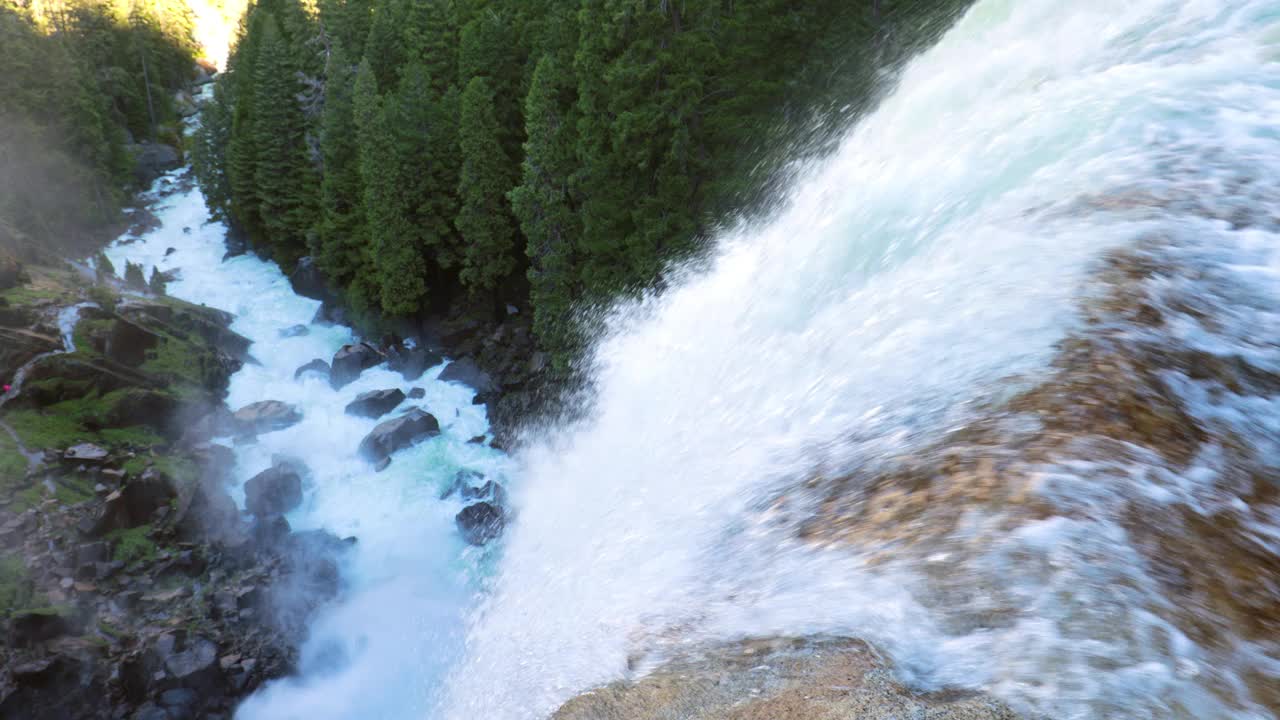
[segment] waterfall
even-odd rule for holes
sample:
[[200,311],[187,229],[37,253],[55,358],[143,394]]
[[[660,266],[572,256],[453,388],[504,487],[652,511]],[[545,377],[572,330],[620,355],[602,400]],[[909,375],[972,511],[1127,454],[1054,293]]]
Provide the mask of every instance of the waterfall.
[[[572,695],[641,670],[653,649],[749,635],[835,633],[865,638],[887,651],[907,681],[988,689],[1024,710],[1060,717],[1171,717],[1169,707],[1193,708],[1192,717],[1260,717],[1258,710],[1219,701],[1198,681],[1206,655],[1186,637],[1116,650],[1101,636],[1073,636],[1056,630],[1060,607],[1037,587],[1016,628],[959,632],[914,590],[925,570],[905,561],[879,571],[854,553],[797,542],[793,528],[762,522],[761,507],[825,467],[865,466],[913,453],[1046,372],[1057,342],[1078,327],[1082,288],[1100,255],[1156,235],[1234,279],[1252,309],[1246,324],[1237,309],[1220,306],[1230,338],[1280,330],[1280,255],[1274,226],[1240,228],[1225,219],[1241,207],[1274,218],[1280,207],[1274,158],[1280,157],[1280,9],[1267,0],[980,0],[938,43],[902,69],[894,92],[846,133],[833,155],[804,169],[767,219],[725,230],[709,263],[677,271],[667,293],[615,307],[590,359],[596,391],[585,419],[563,427],[530,429],[527,448],[514,458],[465,441],[488,427],[467,389],[424,376],[422,406],[441,419],[443,436],[398,455],[388,471],[376,474],[355,456],[356,444],[374,422],[343,415],[342,407],[361,391],[406,385],[384,368],[335,393],[323,380],[292,377],[295,367],[353,340],[347,328],[311,323],[318,303],[294,295],[278,267],[249,255],[222,261],[224,231],[194,190],[156,200],[162,227],[110,251],[111,260],[182,270],[170,293],[233,312],[257,359],[231,381],[230,406],[274,398],[303,408],[303,423],[236,449],[239,482],[268,466],[273,452],[300,456],[316,471],[303,506],[288,516],[295,528],[322,527],[360,540],[343,569],[348,587],[313,624],[298,677],[272,683],[240,707],[241,719],[434,718],[544,718]],[[1135,556],[1119,527],[1059,522],[1027,527],[1008,542],[1094,553],[1099,573],[1063,569],[1053,597],[1104,595]],[[438,497],[460,468],[510,481],[516,520],[496,551],[467,550],[452,528],[456,507]],[[1098,211],[1107,198],[1195,198],[1195,209],[1151,202],[1146,213]],[[1111,602],[1141,637],[1156,637],[1137,590]],[[1275,420],[1258,431],[1260,452],[1274,452]],[[1249,417],[1280,417],[1280,407],[1254,407]],[[299,323],[309,332],[284,339],[279,331]],[[1257,362],[1280,368],[1273,345]]]
[[[1071,664],[1086,638],[1036,637],[1031,624],[1051,607],[1011,632],[956,636],[911,592],[917,568],[872,573],[857,556],[809,549],[753,521],[755,504],[792,489],[823,461],[838,467],[909,455],[1017,385],[1009,377],[1038,378],[1059,338],[1076,326],[1075,306],[1085,274],[1099,254],[1151,234],[1195,234],[1203,245],[1219,248],[1216,262],[1254,265],[1254,286],[1275,312],[1277,296],[1275,234],[1244,240],[1226,224],[1173,212],[1141,215],[1077,211],[1085,198],[1189,191],[1216,216],[1243,203],[1276,203],[1274,108],[1280,107],[1280,14],[1271,2],[1080,2],[981,0],[938,44],[904,68],[895,92],[847,133],[835,155],[806,171],[768,221],[727,231],[709,271],[688,270],[664,296],[618,308],[593,357],[598,394],[588,420],[548,435],[521,458],[520,511],[491,595],[472,621],[465,660],[452,676],[444,706],[429,717],[537,718],[582,689],[627,676],[629,659],[648,646],[758,634],[842,633],[877,641],[915,681],[992,688],[1023,708],[1060,717],[1103,717],[1098,701],[1122,708],[1117,717],[1169,717],[1168,706],[1203,695],[1185,666],[1196,653],[1136,656],[1103,652],[1089,671],[1053,670],[1048,658]],[[1120,564],[1132,554],[1119,538],[1109,551]],[[1096,587],[1097,580],[1076,574],[1064,586]]]

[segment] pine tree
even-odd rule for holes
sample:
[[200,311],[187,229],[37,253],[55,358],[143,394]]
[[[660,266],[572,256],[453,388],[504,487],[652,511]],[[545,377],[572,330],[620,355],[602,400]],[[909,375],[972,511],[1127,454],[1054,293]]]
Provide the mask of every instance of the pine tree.
[[143,292],[148,289],[147,283],[143,268],[140,264],[127,261],[124,276],[124,280],[126,287],[136,291]]
[[355,72],[341,41],[335,39],[329,57],[326,74],[326,99],[321,122],[321,149],[324,169],[320,192],[322,217],[318,230],[317,262],[332,283],[345,287],[358,275],[367,273],[367,241],[354,106]]
[[167,285],[167,280],[163,274],[157,268],[153,266],[152,273],[148,282],[147,287],[150,293],[157,296],[162,296],[166,295]]
[[256,116],[253,144],[259,150],[254,169],[254,184],[258,199],[259,224],[268,243],[288,261],[297,259],[307,251],[306,233],[314,221],[316,202],[314,173],[309,161],[305,138],[306,122],[296,98],[298,87],[289,50],[274,18],[269,16],[264,25],[260,51],[254,77]]
[[451,3],[446,0],[426,0],[410,3],[406,14],[403,32],[406,62],[418,63],[429,77],[432,88],[439,94],[443,94],[457,84],[458,33]]
[[580,232],[577,214],[570,192],[570,182],[576,166],[576,125],[572,116],[574,79],[564,64],[553,55],[547,55],[540,60],[534,73],[525,109],[527,135],[521,184],[511,192],[512,206],[527,240],[527,254],[529,261],[530,303],[534,310],[534,329],[543,347],[552,350],[556,364],[563,371],[568,352],[577,343],[572,336],[571,310],[576,294],[577,243]]
[[373,16],[365,46],[364,59],[368,61],[377,83],[378,90],[384,92],[393,89],[398,81],[400,69],[406,58],[402,29],[407,11],[406,3],[413,0],[376,0],[373,10]]
[[104,252],[99,252],[94,259],[94,266],[97,282],[104,283],[115,280],[117,272],[113,264]]
[[425,262],[417,241],[417,229],[412,225],[409,209],[413,196],[402,187],[401,164],[393,121],[396,98],[381,99],[376,92],[377,81],[367,59],[359,65],[354,92],[354,113],[359,131],[360,167],[372,262],[380,292],[380,303],[383,311],[391,315],[416,313],[427,291]]
[[259,149],[256,144],[264,124],[257,115],[255,101],[258,95],[255,87],[259,51],[266,15],[262,11],[250,10],[244,18],[233,55],[229,60],[226,76],[218,81],[226,88],[226,99],[233,105],[230,114],[230,132],[225,152],[227,185],[229,192],[228,211],[232,219],[252,235],[257,235],[259,228],[259,195],[256,182]]
[[455,223],[463,239],[464,260],[460,275],[463,285],[473,292],[492,291],[516,269],[515,235],[506,196],[514,184],[510,171],[511,162],[500,143],[501,129],[495,115],[493,93],[485,79],[477,76],[471,80],[461,97],[460,144],[463,161],[458,188],[461,206]]

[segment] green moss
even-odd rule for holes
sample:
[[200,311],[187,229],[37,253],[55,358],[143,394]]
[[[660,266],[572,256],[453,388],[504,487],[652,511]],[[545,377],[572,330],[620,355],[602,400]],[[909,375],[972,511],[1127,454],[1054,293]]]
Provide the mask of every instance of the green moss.
[[140,425],[121,428],[91,429],[108,417],[113,407],[134,389],[123,389],[101,396],[91,393],[77,399],[58,403],[39,410],[27,409],[12,411],[5,417],[28,448],[62,448],[82,442],[100,442],[111,445],[131,445],[145,447],[164,444],[164,440],[153,427]]
[[150,525],[144,525],[134,528],[114,531],[108,534],[107,539],[113,543],[113,559],[129,565],[140,562],[146,562],[154,559],[157,553],[157,546],[148,536],[152,529]]
[[64,505],[75,505],[92,499],[94,495],[91,483],[84,477],[71,475],[59,478],[55,482],[54,496]]
[[23,480],[27,471],[28,463],[16,444],[6,431],[0,430],[0,492],[7,496],[10,490]]

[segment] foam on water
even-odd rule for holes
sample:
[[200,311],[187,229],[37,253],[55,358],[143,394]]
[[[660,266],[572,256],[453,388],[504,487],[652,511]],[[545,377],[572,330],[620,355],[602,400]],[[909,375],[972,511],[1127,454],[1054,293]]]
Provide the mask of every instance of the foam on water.
[[[904,676],[922,684],[978,686],[1053,717],[1168,717],[1172,704],[1200,718],[1266,716],[1246,702],[1226,703],[1202,689],[1210,656],[1161,616],[1164,599],[1122,530],[1103,510],[1090,520],[1061,517],[1023,525],[965,557],[970,599],[995,583],[1019,608],[1018,623],[1001,629],[958,627],[948,610],[925,597],[930,567],[958,562],[944,554],[873,569],[845,551],[810,548],[763,519],[758,504],[825,461],[867,462],[911,453],[1008,388],[1011,375],[1034,380],[1076,319],[1073,308],[1090,264],[1101,252],[1156,234],[1218,280],[1206,301],[1230,331],[1206,334],[1188,322],[1179,341],[1276,369],[1275,343],[1250,342],[1250,331],[1278,336],[1280,263],[1273,221],[1236,229],[1229,218],[1245,206],[1273,218],[1280,212],[1273,158],[1280,157],[1280,7],[1267,0],[981,0],[937,45],[903,69],[896,91],[849,132],[834,157],[805,171],[770,221],[726,233],[709,268],[685,271],[664,297],[618,308],[593,357],[598,390],[588,419],[569,428],[535,430],[531,447],[513,462],[464,440],[487,429],[467,390],[426,379],[425,407],[442,420],[444,436],[398,456],[387,472],[374,475],[353,453],[372,422],[344,416],[341,407],[360,391],[403,384],[380,369],[336,393],[318,379],[293,380],[294,368],[351,340],[345,328],[310,324],[317,303],[295,296],[277,268],[247,255],[221,263],[223,228],[211,223],[196,192],[161,200],[161,229],[111,250],[112,261],[184,268],[172,294],[232,311],[258,360],[233,378],[230,405],[277,398],[303,408],[304,422],[237,450],[239,481],[266,467],[274,451],[302,456],[318,474],[290,523],[359,536],[343,599],[315,622],[299,679],[277,682],[245,703],[241,718],[536,718],[592,685],[623,677],[646,650],[750,634],[845,633],[872,640],[892,653]],[[511,476],[517,515],[492,574],[464,550],[437,492],[461,466]],[[1098,468],[1065,464],[1050,473],[1066,501],[1105,507],[1121,494],[1172,503],[1214,493],[1213,458],[1208,454],[1183,473],[1157,467],[1106,467],[1114,483],[1085,482]],[[1197,401],[1197,419],[1232,425],[1266,457],[1276,458],[1280,409],[1272,399]],[[1101,212],[1111,198],[1164,197],[1145,212]],[[1266,667],[1276,659],[1241,646],[1238,663]],[[1259,536],[1280,542],[1275,520],[1252,516]],[[307,323],[308,336],[281,339],[280,329]]]
[[[237,718],[401,718],[415,714],[459,645],[462,620],[474,590],[471,577],[475,561],[454,529],[453,517],[461,505],[437,499],[459,469],[469,468],[502,480],[506,461],[499,452],[466,441],[489,430],[482,406],[473,405],[470,389],[436,380],[443,364],[411,384],[382,367],[365,372],[357,381],[337,391],[313,374],[294,380],[294,369],[316,357],[329,360],[340,346],[354,339],[349,328],[311,322],[320,303],[296,295],[277,266],[248,254],[223,261],[225,227],[211,220],[199,191],[187,191],[160,198],[154,208],[162,226],[134,242],[120,241],[107,252],[116,268],[128,260],[164,271],[178,269],[181,277],[167,286],[170,295],[235,313],[233,329],[254,341],[250,351],[258,363],[247,365],[232,377],[227,402],[232,409],[270,398],[298,406],[303,413],[303,422],[286,430],[261,435],[256,443],[236,447],[235,496],[243,503],[242,482],[270,466],[275,453],[303,458],[313,473],[302,507],[286,516],[295,530],[321,528],[360,540],[342,568],[345,587],[340,601],[319,616],[302,651],[301,677],[275,683],[241,706]],[[391,467],[379,474],[355,455],[358,444],[378,421],[348,416],[342,410],[358,394],[370,389],[424,387],[425,399],[405,401],[395,412],[419,406],[438,417],[443,435],[396,455]],[[305,324],[307,335],[281,338],[281,330]],[[158,190],[176,179],[158,180]]]
[[[598,394],[590,419],[538,443],[521,458],[525,476],[515,502],[521,511],[487,606],[473,617],[465,659],[448,684],[449,697],[432,717],[526,718],[547,714],[575,691],[627,675],[629,659],[648,646],[754,634],[847,633],[876,641],[895,655],[904,673],[922,683],[988,687],[1028,710],[1050,711],[1055,717],[1166,717],[1174,705],[1210,717],[1253,717],[1254,708],[1228,708],[1207,695],[1190,668],[1208,658],[1164,621],[1142,624],[1147,604],[1160,595],[1118,525],[1058,521],[1024,528],[973,574],[970,593],[1000,579],[1025,549],[1062,570],[1009,576],[1027,619],[1007,632],[955,633],[945,611],[918,603],[920,566],[873,573],[845,553],[813,551],[747,519],[752,504],[810,471],[818,457],[871,458],[908,454],[1008,387],[1009,375],[1033,379],[1073,321],[1073,305],[1088,263],[1104,249],[1128,245],[1144,235],[1200,236],[1219,254],[1201,261],[1227,265],[1247,253],[1261,264],[1236,270],[1268,282],[1276,270],[1275,235],[1256,229],[1251,252],[1218,220],[1240,203],[1264,202],[1274,216],[1280,194],[1242,190],[1241,175],[1273,184],[1280,68],[1274,64],[1280,8],[1269,2],[985,0],[903,72],[896,92],[848,134],[837,153],[798,183],[772,221],[727,234],[709,272],[690,272],[660,299],[619,308],[594,357]],[[1178,187],[1196,196],[1201,212],[1120,213],[1074,210],[1081,200],[1144,192],[1165,195]],[[1133,623],[1133,643],[1108,643],[1108,620]],[[1256,412],[1274,431],[1274,407]],[[1079,606],[1097,610],[1077,623]]]

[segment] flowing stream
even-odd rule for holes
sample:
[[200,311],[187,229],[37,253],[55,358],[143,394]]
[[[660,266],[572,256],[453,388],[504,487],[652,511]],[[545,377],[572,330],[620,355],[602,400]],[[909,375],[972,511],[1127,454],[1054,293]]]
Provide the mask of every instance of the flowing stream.
[[[1206,688],[1205,653],[1184,637],[1157,643],[1136,591],[1109,595],[1109,563],[1129,563],[1130,550],[1113,528],[1046,524],[1015,539],[1027,547],[1088,546],[1095,560],[1057,572],[1049,589],[1027,590],[1026,622],[1004,631],[957,632],[912,592],[915,567],[874,573],[840,550],[814,551],[750,520],[758,503],[812,470],[814,450],[848,459],[903,456],[979,411],[980,404],[1009,391],[1009,376],[1036,378],[1076,319],[1079,289],[1098,255],[1157,233],[1235,286],[1235,299],[1212,307],[1226,330],[1202,342],[1280,372],[1280,253],[1274,218],[1280,213],[1280,4],[1266,0],[980,0],[938,43],[902,69],[895,92],[851,129],[833,156],[803,171],[769,221],[725,231],[710,266],[686,270],[663,297],[617,308],[593,356],[598,391],[587,419],[570,427],[535,429],[528,449],[514,459],[465,442],[487,428],[467,389],[423,377],[424,407],[442,420],[444,435],[399,456],[379,475],[355,458],[355,446],[374,422],[343,416],[342,406],[361,391],[405,385],[397,374],[375,369],[338,393],[317,379],[293,380],[294,368],[351,340],[349,329],[309,323],[318,304],[294,295],[277,267],[248,255],[222,262],[224,228],[210,221],[198,191],[159,200],[160,229],[111,251],[111,258],[183,270],[171,294],[232,311],[261,364],[247,366],[232,379],[230,405],[275,398],[303,408],[304,423],[236,450],[241,480],[267,467],[272,453],[298,454],[317,474],[291,524],[359,536],[342,599],[315,622],[299,678],[276,682],[241,706],[240,719],[430,718],[499,720],[544,717],[575,692],[628,675],[630,661],[648,646],[759,634],[845,633],[875,641],[917,682],[987,688],[1026,712],[1061,718],[1270,718],[1269,711]],[[509,482],[519,519],[491,555],[464,548],[452,527],[457,506],[437,497],[463,467]],[[1062,630],[1061,610],[1097,590],[1136,638],[1122,649],[1099,630]],[[1220,411],[1244,419],[1264,461],[1279,467],[1280,400]],[[1082,197],[1194,197],[1197,211],[1173,208],[1137,214],[1074,211]],[[1261,653],[1252,660],[1259,672],[1280,679],[1278,658]],[[1243,209],[1271,220],[1242,227],[1229,219]],[[281,338],[281,329],[308,324],[306,337]],[[1212,484],[1202,472],[1178,480]]]

